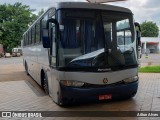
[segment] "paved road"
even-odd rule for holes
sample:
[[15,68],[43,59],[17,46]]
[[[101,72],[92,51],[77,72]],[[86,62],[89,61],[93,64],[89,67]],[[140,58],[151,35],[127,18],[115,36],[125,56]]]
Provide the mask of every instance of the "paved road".
[[143,54],[141,60],[141,66],[154,65],[160,65],[160,54],[148,54],[148,57],[145,56],[147,55]]
[[[46,95],[39,85],[30,77],[26,75],[22,64],[22,58],[7,58],[9,59],[2,58],[4,59],[0,59],[0,111],[17,111],[30,111],[28,110],[35,111],[107,111],[160,111],[160,74],[139,74],[140,77],[138,93],[132,99],[120,101],[117,101],[98,103],[81,105],[62,108],[55,104],[50,97]],[[74,120],[98,120],[96,119],[105,120],[159,120],[160,118],[156,117],[131,117],[127,117],[115,118],[117,117],[108,118],[100,117],[102,118],[92,117],[87,118],[83,117],[68,117],[70,118],[60,117],[56,118],[52,117],[54,118],[42,118],[48,120],[67,120],[65,119]],[[40,120],[40,118],[36,119]]]
[[0,58],[0,65],[7,65],[14,64],[18,64],[23,62],[22,55],[21,57],[17,57],[5,58]]

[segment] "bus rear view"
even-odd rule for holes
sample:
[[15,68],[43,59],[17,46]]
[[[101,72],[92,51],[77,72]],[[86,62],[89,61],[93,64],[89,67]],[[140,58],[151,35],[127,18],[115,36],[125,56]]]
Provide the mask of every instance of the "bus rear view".
[[[137,51],[137,41],[135,27],[133,19],[133,15],[131,11],[125,8],[118,7],[107,5],[88,3],[78,3],[71,2],[67,3],[60,3],[56,6],[55,13],[55,17],[48,19],[46,23],[47,27],[43,29],[42,37],[42,41],[43,47],[49,51],[48,53],[50,57],[49,62],[50,67],[46,67],[45,74],[45,77],[47,77],[47,84],[50,96],[52,97],[55,102],[61,105],[77,103],[81,102],[102,101],[117,99],[129,98],[133,97],[136,93],[138,88],[138,74]],[[52,72],[47,73],[48,69]],[[42,69],[45,69],[45,67],[42,66]]]

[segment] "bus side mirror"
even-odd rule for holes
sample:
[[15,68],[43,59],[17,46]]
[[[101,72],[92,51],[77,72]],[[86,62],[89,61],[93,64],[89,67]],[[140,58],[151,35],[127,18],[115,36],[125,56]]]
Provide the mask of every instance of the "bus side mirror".
[[42,43],[44,48],[50,48],[50,43],[49,34],[49,30],[45,28],[42,30]]
[[141,46],[141,28],[139,23],[135,22],[136,34],[137,38],[136,36],[137,43],[138,41],[138,46]]
[[42,34],[42,39],[43,47],[46,48],[50,48],[51,46],[51,41],[49,35],[49,25],[50,23],[54,23],[56,27],[56,33],[57,33],[55,38],[58,39],[58,37],[59,25],[56,19],[50,18],[52,19],[48,19],[47,22],[46,27],[47,25],[47,27],[43,29]]
[[137,51],[138,49],[137,54],[137,58],[140,59],[142,55],[141,48],[141,29],[140,24],[136,22],[135,24],[136,32],[136,38],[138,46],[137,47]]

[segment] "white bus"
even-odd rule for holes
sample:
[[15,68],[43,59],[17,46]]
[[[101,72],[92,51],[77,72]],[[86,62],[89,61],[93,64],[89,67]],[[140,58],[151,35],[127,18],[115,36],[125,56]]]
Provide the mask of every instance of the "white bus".
[[[115,99],[130,98],[136,94],[138,87],[138,73],[137,52],[138,48],[136,31],[132,13],[129,9],[125,8],[108,5],[82,2],[60,2],[46,11],[43,15],[34,22],[24,34],[23,47],[24,65],[27,74],[31,75],[34,80],[52,97],[53,101],[60,105],[79,103],[81,102],[102,101]],[[127,45],[127,49],[125,49],[125,45]]]

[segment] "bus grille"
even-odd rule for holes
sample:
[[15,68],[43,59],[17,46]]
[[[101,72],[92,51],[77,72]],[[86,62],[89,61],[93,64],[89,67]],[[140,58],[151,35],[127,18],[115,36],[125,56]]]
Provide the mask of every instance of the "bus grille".
[[81,87],[84,88],[99,88],[106,87],[110,87],[118,85],[125,84],[123,81],[120,81],[112,84],[102,85],[92,84],[86,83]]

